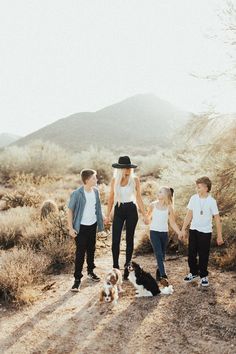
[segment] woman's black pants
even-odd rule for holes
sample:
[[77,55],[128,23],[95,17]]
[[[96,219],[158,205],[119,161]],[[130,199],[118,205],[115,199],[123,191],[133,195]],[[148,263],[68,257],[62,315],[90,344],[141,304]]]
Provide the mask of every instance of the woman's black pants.
[[134,242],[134,236],[135,230],[138,220],[138,214],[136,205],[132,201],[127,203],[120,203],[119,208],[117,203],[115,206],[114,213],[114,217],[112,227],[112,247],[113,263],[113,267],[119,269],[119,261],[120,245],[122,230],[125,222],[126,226],[126,259],[125,266],[131,261],[133,252]]

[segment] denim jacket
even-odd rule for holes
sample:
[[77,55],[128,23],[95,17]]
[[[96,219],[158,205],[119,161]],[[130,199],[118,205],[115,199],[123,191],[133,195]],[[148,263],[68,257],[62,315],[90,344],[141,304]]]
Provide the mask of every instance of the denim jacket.
[[[86,199],[84,191],[84,186],[81,186],[72,192],[70,198],[68,205],[68,209],[69,207],[73,212],[73,227],[78,233],[79,231],[84,209],[86,203]],[[97,228],[98,232],[102,231],[104,229],[103,218],[100,199],[98,189],[94,187],[94,190],[96,198],[96,205],[95,207],[97,219]]]

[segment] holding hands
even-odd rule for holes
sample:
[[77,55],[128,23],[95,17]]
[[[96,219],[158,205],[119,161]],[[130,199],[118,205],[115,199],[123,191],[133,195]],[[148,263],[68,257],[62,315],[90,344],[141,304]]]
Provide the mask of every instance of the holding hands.
[[150,217],[148,215],[144,215],[143,219],[145,224],[148,225],[150,222]]

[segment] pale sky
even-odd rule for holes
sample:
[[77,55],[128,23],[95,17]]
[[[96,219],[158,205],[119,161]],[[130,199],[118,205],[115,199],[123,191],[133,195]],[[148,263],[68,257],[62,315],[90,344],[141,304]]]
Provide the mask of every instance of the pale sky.
[[152,93],[188,111],[199,112],[206,110],[207,105],[214,104],[218,112],[236,112],[236,86],[225,77],[215,82],[193,77],[190,73],[204,75],[227,69],[229,65],[222,29],[217,13],[224,4],[224,0],[70,0],[5,0],[0,3],[0,132],[25,135],[70,114],[83,111],[94,111],[133,95],[141,93]]

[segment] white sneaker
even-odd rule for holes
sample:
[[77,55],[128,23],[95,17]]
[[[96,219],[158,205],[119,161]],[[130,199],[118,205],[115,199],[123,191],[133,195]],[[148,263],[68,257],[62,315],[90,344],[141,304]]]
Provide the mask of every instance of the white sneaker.
[[184,279],[185,282],[191,282],[197,278],[198,276],[199,275],[194,275],[191,273],[189,273]]
[[206,287],[207,286],[209,286],[209,284],[208,277],[203,277],[202,279],[201,277],[200,284],[201,285]]

